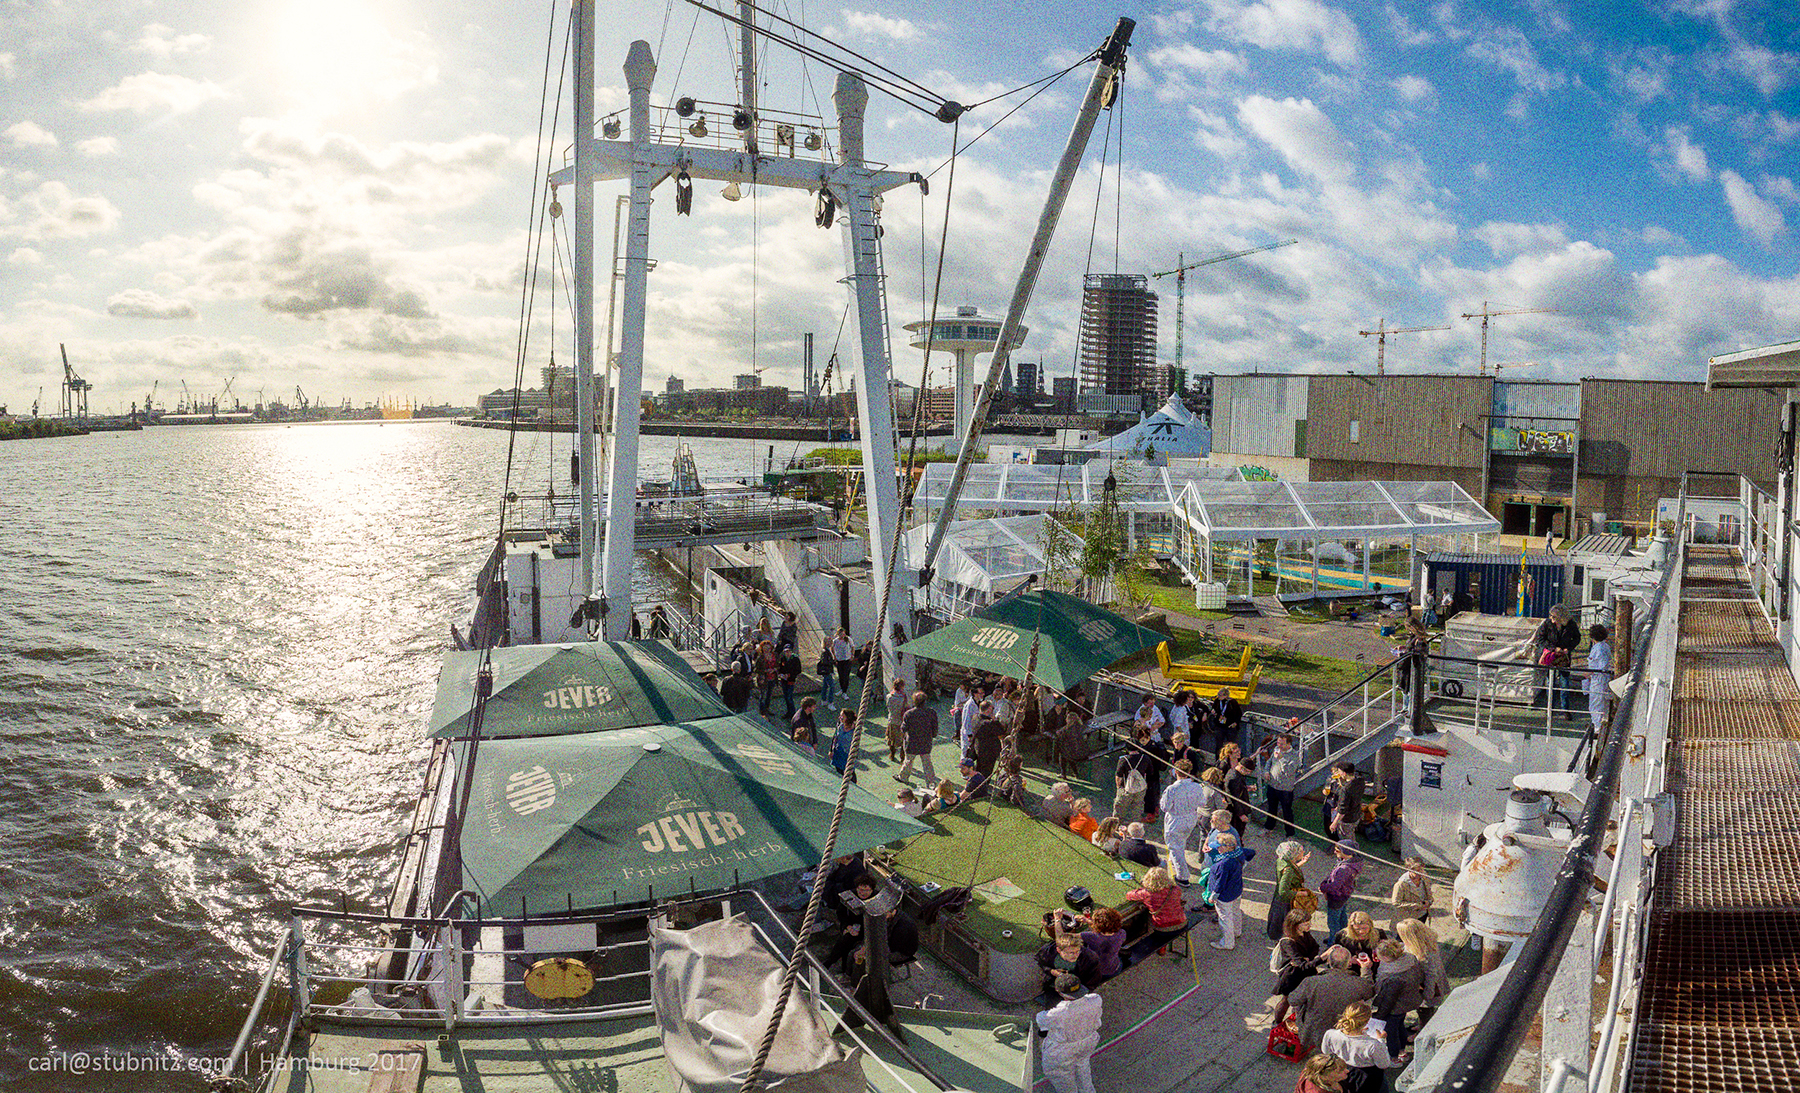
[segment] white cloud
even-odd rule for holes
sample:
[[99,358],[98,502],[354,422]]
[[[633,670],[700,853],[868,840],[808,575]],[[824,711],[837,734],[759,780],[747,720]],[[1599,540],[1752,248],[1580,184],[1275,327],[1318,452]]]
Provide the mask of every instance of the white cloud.
[[1564,74],[1546,69],[1539,60],[1530,40],[1515,27],[1486,27],[1473,37],[1466,48],[1469,56],[1512,74],[1523,92],[1545,94],[1565,86],[1569,80]]
[[899,42],[909,42],[921,40],[925,32],[919,25],[902,18],[892,18],[876,13],[845,9],[841,12],[848,28],[868,36],[885,38]]
[[130,289],[112,296],[107,302],[107,313],[115,317],[153,319],[195,319],[200,313],[190,301],[167,297],[142,289]]
[[1722,169],[1718,174],[1733,219],[1740,228],[1765,246],[1771,245],[1775,237],[1785,232],[1786,225],[1781,211],[1771,202],[1758,195],[1752,185],[1734,170]]
[[112,136],[101,136],[78,141],[75,147],[81,154],[93,157],[116,154],[119,149],[119,143],[117,138]]
[[1682,246],[1686,244],[1682,238],[1661,225],[1651,224],[1643,228],[1640,234],[1641,239],[1647,244],[1657,247],[1669,248]]
[[1417,76],[1407,75],[1394,80],[1391,85],[1402,98],[1409,102],[1417,102],[1434,96],[1436,92],[1429,80]]
[[1724,63],[1727,68],[1748,80],[1765,96],[1773,96],[1794,79],[1796,72],[1800,72],[1800,54],[1772,50],[1759,44],[1737,40],[1728,48]]
[[1473,230],[1472,235],[1487,245],[1497,257],[1508,258],[1516,255],[1564,249],[1570,244],[1563,225],[1487,222]]
[[0,79],[11,80],[17,77],[18,71],[16,54],[9,52],[0,52]]
[[1800,191],[1792,180],[1786,177],[1764,174],[1759,179],[1760,188],[1764,192],[1774,197],[1778,197],[1792,203],[1800,203]]
[[1194,140],[1197,146],[1224,160],[1228,160],[1242,155],[1246,147],[1245,143],[1231,125],[1228,119],[1191,105],[1187,110],[1194,125]]
[[110,230],[118,224],[120,211],[103,196],[77,196],[61,181],[46,181],[14,200],[0,199],[0,239],[15,239],[26,242],[36,242],[83,237]]
[[1692,142],[1687,126],[1670,126],[1665,130],[1666,150],[1674,168],[1680,175],[1693,182],[1707,182],[1711,177],[1707,155],[1702,147]]
[[1613,60],[1608,65],[1609,77],[1614,88],[1641,105],[1660,99],[1668,93],[1674,59],[1668,50],[1660,48],[1645,48],[1634,51],[1631,55]]
[[7,257],[8,263],[17,266],[38,266],[43,264],[44,260],[42,253],[34,248],[26,247],[15,248]]
[[1309,99],[1285,99],[1280,101],[1252,95],[1239,104],[1239,120],[1281,156],[1293,169],[1321,181],[1340,182],[1348,180],[1355,170],[1355,152],[1329,117]]
[[31,147],[55,147],[59,143],[55,135],[34,122],[27,120],[16,123],[4,130],[3,134],[14,147],[22,148]]
[[1235,40],[1270,50],[1289,50],[1320,54],[1340,67],[1351,68],[1360,66],[1364,47],[1362,36],[1355,23],[1344,13],[1315,0],[1261,0],[1254,2],[1239,0],[1206,0],[1208,29]]
[[1390,29],[1399,44],[1405,47],[1414,48],[1430,44],[1437,39],[1428,28],[1415,27],[1407,16],[1390,4],[1385,9]]
[[1196,73],[1210,82],[1226,76],[1242,76],[1248,72],[1247,62],[1241,54],[1228,50],[1204,50],[1190,43],[1183,42],[1151,50],[1146,56],[1148,62],[1160,67]]
[[178,35],[170,27],[160,24],[149,24],[144,27],[142,36],[131,48],[135,51],[146,53],[164,60],[178,54],[201,53],[211,47],[211,37],[196,33]]
[[157,113],[177,114],[188,113],[209,102],[228,97],[228,93],[216,84],[181,76],[151,72],[145,72],[124,78],[119,83],[80,103],[81,109],[89,111],[126,110],[138,113]]

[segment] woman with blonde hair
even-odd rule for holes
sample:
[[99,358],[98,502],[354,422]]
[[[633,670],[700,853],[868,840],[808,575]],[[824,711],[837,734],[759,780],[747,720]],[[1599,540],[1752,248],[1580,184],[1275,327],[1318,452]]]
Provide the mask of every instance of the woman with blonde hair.
[[1228,801],[1223,788],[1223,775],[1218,767],[1209,767],[1203,771],[1199,777],[1202,786],[1203,802],[1200,808],[1204,814],[1210,815],[1214,810],[1227,810]]
[[1416,920],[1403,920],[1398,927],[1399,937],[1407,952],[1416,957],[1424,970],[1423,999],[1417,1010],[1421,1030],[1450,990],[1439,937],[1426,923]]
[[1134,951],[1140,957],[1152,951],[1159,951],[1186,925],[1187,917],[1182,893],[1165,867],[1157,866],[1146,870],[1142,880],[1142,887],[1128,892],[1126,899],[1143,903],[1150,915],[1151,931],[1134,946]]
[[1122,840],[1120,830],[1121,822],[1118,816],[1109,816],[1100,822],[1098,827],[1090,838],[1091,842],[1103,852],[1110,856],[1117,856]]
[[1343,1093],[1381,1093],[1386,1087],[1385,1070],[1392,1065],[1392,1058],[1384,1041],[1367,1030],[1373,1010],[1369,1002],[1357,1001],[1346,1006],[1335,1027],[1323,1034],[1320,1051],[1342,1060],[1349,1068],[1349,1073],[1342,1085]]
[[1347,925],[1335,935],[1334,942],[1347,950],[1360,961],[1366,957],[1372,958],[1377,945],[1387,937],[1386,932],[1375,926],[1368,912],[1358,911],[1349,914]]
[[1293,1093],[1341,1093],[1345,1089],[1343,1083],[1350,1073],[1349,1067],[1344,1061],[1329,1054],[1317,1053],[1310,1057],[1302,1067]]

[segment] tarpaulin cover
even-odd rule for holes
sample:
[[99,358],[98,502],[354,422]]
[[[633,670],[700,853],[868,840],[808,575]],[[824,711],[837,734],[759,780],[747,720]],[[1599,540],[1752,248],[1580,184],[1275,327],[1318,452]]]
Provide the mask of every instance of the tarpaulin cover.
[[[501,647],[490,650],[494,689],[484,709],[481,734],[484,738],[557,735],[699,720],[729,715],[730,711],[708,685],[678,654],[656,641],[619,641]],[[434,737],[468,736],[482,651],[454,651],[445,657],[429,727]]]
[[1440,651],[1442,655],[1486,662],[1480,666],[1446,661],[1439,664],[1440,680],[1460,680],[1465,697],[1512,702],[1531,702],[1541,684],[1530,656],[1531,638],[1543,620],[1464,611],[1454,615],[1445,627]]
[[1074,596],[1050,590],[1033,589],[1006,598],[956,622],[906,644],[901,650],[926,659],[973,668],[1012,678],[1023,678],[1035,631],[1043,633],[1035,678],[1064,691],[1124,658],[1159,644],[1166,637]]
[[[483,740],[477,746],[473,784],[459,842],[465,889],[480,896],[489,915],[610,906],[653,896],[715,891],[774,874],[818,866],[839,788],[838,773],[747,716],[735,715],[691,724],[660,725],[570,736]],[[917,834],[926,827],[862,788],[852,785],[836,851],[845,855]],[[460,768],[470,742],[454,744]]]
[[[785,968],[756,936],[744,915],[685,929],[650,929],[652,999],[667,1063],[680,1093],[737,1093],[750,1069],[773,1014]],[[865,1087],[861,1048],[846,1050],[832,1039],[828,1019],[809,996],[798,990],[790,997],[761,1079],[767,1088],[793,1093],[862,1093]]]

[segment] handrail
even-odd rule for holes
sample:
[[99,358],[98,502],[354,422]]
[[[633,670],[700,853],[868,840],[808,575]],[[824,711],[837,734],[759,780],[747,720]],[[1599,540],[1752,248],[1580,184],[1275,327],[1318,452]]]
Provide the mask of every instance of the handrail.
[[222,1069],[213,1078],[214,1084],[234,1082],[233,1076],[239,1065],[270,994],[276,971],[285,956],[290,935],[284,932],[271,954],[267,968],[255,999]]
[[[1478,1023],[1463,1044],[1438,1087],[1460,1093],[1495,1093],[1540,1011],[1555,971],[1578,924],[1592,884],[1594,869],[1614,806],[1638,697],[1644,685],[1644,670],[1652,642],[1639,642],[1628,671],[1629,682],[1608,725],[1607,743],[1586,802],[1543,911],[1491,1002],[1488,1012],[1498,1017]],[[1646,632],[1655,633],[1666,604],[1672,580],[1686,553],[1685,542],[1669,555],[1645,625]],[[1686,520],[1685,476],[1678,526]]]

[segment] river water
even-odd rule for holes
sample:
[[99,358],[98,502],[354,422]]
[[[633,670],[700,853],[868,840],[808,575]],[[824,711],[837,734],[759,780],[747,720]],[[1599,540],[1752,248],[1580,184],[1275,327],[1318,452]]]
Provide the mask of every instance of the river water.
[[[0,633],[0,1089],[202,1089],[198,1076],[146,1075],[147,1060],[205,1060],[227,1054],[290,904],[348,902],[353,909],[375,910],[387,893],[427,752],[422,729],[451,623],[465,624],[473,601],[472,579],[495,537],[509,435],[439,423],[175,427],[0,445],[0,564],[7,588]],[[539,493],[552,471],[567,479],[568,436],[520,434],[511,488]],[[701,474],[739,476],[761,471],[768,441],[692,439]],[[640,466],[645,479],[666,479],[677,439],[644,437]],[[639,569],[639,591],[659,595],[656,575]],[[815,444],[776,443],[778,461]]]

